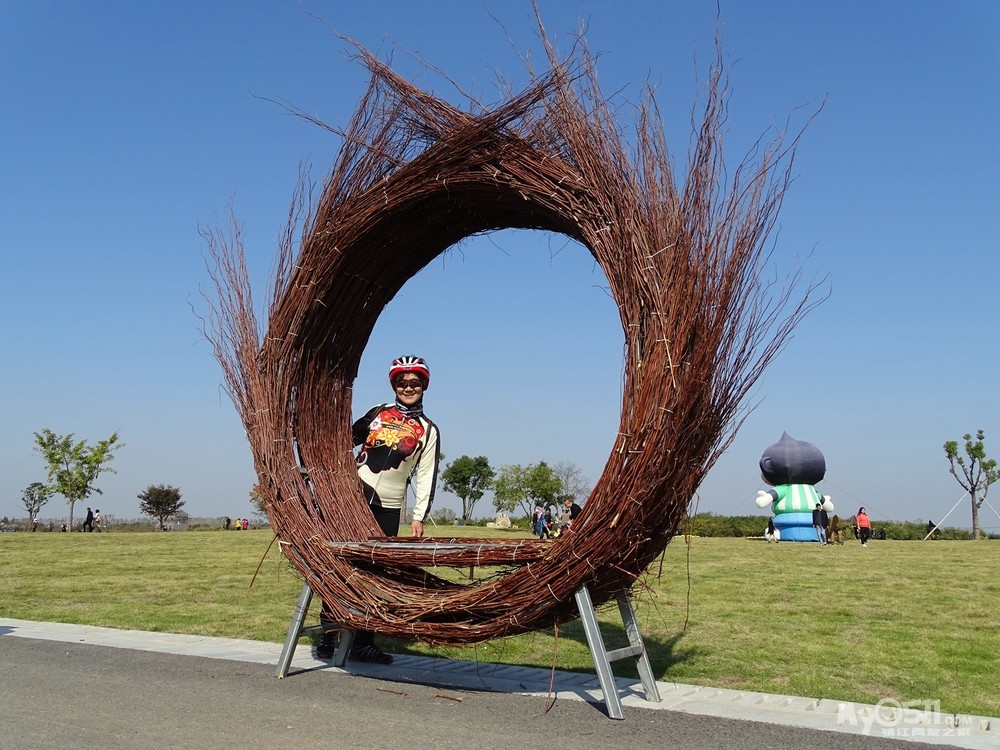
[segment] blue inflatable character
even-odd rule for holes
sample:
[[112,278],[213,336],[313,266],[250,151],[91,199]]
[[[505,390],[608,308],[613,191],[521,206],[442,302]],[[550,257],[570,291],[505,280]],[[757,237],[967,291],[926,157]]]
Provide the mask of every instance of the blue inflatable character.
[[771,505],[774,516],[774,525],[780,532],[780,541],[819,541],[812,520],[812,512],[819,502],[828,513],[835,508],[829,496],[821,496],[813,485],[824,479],[826,468],[825,459],[821,451],[813,444],[795,439],[785,432],[778,442],[768,447],[763,454],[759,463],[764,481],[774,487],[768,491],[758,491],[757,506],[763,508]]

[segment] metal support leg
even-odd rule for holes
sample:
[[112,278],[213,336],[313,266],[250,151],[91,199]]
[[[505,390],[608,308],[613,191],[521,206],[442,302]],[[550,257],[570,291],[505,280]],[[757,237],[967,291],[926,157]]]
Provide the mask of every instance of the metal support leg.
[[355,637],[355,631],[342,628],[337,624],[330,622],[322,623],[317,626],[304,627],[304,622],[309,609],[313,593],[309,585],[304,583],[296,604],[283,648],[279,658],[276,675],[280,679],[286,677],[299,639],[305,635],[321,634],[337,631],[337,643],[332,661],[334,666],[342,667],[346,661]]
[[596,615],[588,590],[585,585],[580,587],[575,594],[575,599],[580,615],[586,637],[593,659],[609,716],[613,719],[624,719],[623,710],[614,677],[597,620]]
[[276,675],[279,679],[286,677],[298,640],[302,633],[304,623],[312,598],[312,591],[308,583],[304,583],[296,604],[283,648],[279,660]]
[[349,630],[343,629],[338,632],[337,644],[333,659],[334,666],[341,667],[345,664],[349,653],[353,645],[355,634],[355,630]]
[[660,702],[661,700],[652,667],[640,633],[631,600],[626,589],[621,589],[616,598],[629,642],[633,648],[639,649],[639,654],[635,656],[637,670],[643,687],[645,700],[649,702]]
[[625,648],[607,651],[603,639],[589,592],[586,586],[581,586],[574,595],[590,650],[592,655],[609,717],[615,719],[624,719],[623,709],[611,665],[612,661],[628,658],[635,659],[647,701],[659,702],[660,698],[652,670],[627,592],[623,590],[616,597],[630,646]]

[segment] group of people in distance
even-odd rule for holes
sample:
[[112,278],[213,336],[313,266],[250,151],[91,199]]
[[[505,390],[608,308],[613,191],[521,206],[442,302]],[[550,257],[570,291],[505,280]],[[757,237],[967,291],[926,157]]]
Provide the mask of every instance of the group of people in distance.
[[250,525],[249,519],[245,518],[238,518],[234,521],[228,516],[224,518],[223,525],[225,530],[235,529],[236,530],[248,530]]
[[82,531],[92,532],[96,531],[101,532],[102,517],[99,509],[94,511],[88,506],[86,518],[83,524]]
[[[829,543],[844,544],[843,536],[846,532],[841,520],[837,515],[830,517],[821,503],[817,503],[812,513],[813,526],[816,530],[818,540],[823,547]],[[851,520],[854,538],[860,541],[862,547],[866,547],[869,540],[875,538],[869,517],[866,512],[866,508],[862,506]],[[780,530],[775,527],[773,517],[769,517],[764,537],[767,542],[781,542]],[[883,528],[880,533],[879,539],[885,539],[885,532]]]
[[536,505],[533,513],[532,524],[533,533],[540,539],[555,539],[571,527],[572,523],[583,509],[570,497],[563,501],[562,508],[559,518],[555,518],[553,504],[544,508],[540,505]]

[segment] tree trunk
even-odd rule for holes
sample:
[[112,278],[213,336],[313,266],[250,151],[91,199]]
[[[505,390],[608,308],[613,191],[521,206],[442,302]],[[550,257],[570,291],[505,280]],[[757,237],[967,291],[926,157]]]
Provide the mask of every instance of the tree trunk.
[[73,531],[73,520],[74,500],[68,500],[69,508],[69,520],[68,531],[71,532]]
[[979,526],[979,522],[978,515],[979,507],[976,501],[976,495],[974,491],[970,493],[972,504],[972,530],[973,540],[981,540],[981,532]]

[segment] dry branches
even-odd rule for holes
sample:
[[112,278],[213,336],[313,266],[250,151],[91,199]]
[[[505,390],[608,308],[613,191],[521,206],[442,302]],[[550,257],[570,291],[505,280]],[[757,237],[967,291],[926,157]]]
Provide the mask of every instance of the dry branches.
[[[733,435],[744,396],[809,307],[809,291],[794,305],[787,288],[775,298],[760,277],[765,245],[787,186],[792,149],[773,142],[758,163],[743,163],[732,186],[723,186],[720,135],[725,104],[718,61],[682,190],[677,186],[652,97],[641,104],[634,155],[623,144],[618,125],[598,86],[594,62],[581,42],[567,61],[548,48],[552,70],[496,108],[464,112],[410,85],[362,49],[360,57],[371,73],[371,83],[343,137],[341,154],[307,220],[298,257],[292,258],[290,234],[286,236],[266,333],[260,341],[238,243],[215,240],[212,246],[219,300],[211,336],[248,435],[274,530],[291,560],[346,625],[434,642],[467,643],[549,626],[575,615],[571,594],[584,583],[599,604],[633,582],[669,543],[701,479]],[[380,533],[359,489],[351,447],[351,388],[363,351],[381,310],[417,271],[453,244],[470,235],[499,228],[533,228],[562,233],[583,243],[602,267],[620,311],[626,344],[625,386],[618,441],[574,529],[554,542],[370,541]],[[429,573],[431,565],[496,565],[506,573],[462,585]]]

